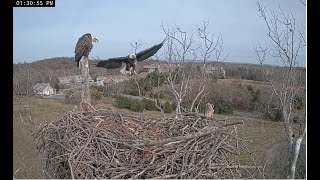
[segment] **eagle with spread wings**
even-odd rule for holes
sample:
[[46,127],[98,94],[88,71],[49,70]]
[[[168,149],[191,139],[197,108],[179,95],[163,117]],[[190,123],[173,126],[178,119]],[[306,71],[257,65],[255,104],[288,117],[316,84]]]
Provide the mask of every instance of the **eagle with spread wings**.
[[100,61],[96,66],[98,67],[102,67],[108,69],[112,69],[121,68],[123,63],[125,63],[125,69],[129,75],[136,74],[135,68],[137,64],[137,61],[142,61],[147,59],[157,53],[160,48],[162,47],[165,40],[164,39],[161,43],[153,46],[138,53],[134,54],[134,53],[124,57],[120,57],[108,58],[110,59]]

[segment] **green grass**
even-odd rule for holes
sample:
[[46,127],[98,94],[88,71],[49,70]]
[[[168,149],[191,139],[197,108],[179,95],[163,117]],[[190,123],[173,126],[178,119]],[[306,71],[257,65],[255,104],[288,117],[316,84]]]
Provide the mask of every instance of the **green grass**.
[[[23,98],[21,102],[14,97],[13,100],[13,172],[16,178],[43,178],[41,165],[40,160],[41,157],[37,151],[35,141],[31,138],[31,133],[36,131],[39,128],[44,126],[46,122],[52,122],[58,120],[62,115],[66,113],[72,109],[74,105],[65,105],[64,100],[52,99],[48,99],[37,97]],[[29,117],[33,120],[30,121],[22,121],[20,117],[20,113],[23,118]]]
[[[44,178],[42,174],[42,169],[40,163],[41,155],[37,153],[36,144],[32,138],[28,127],[33,127],[33,132],[46,124],[46,122],[52,122],[58,120],[69,111],[73,110],[78,104],[66,104],[63,99],[49,99],[38,97],[23,98],[21,102],[14,97],[13,98],[13,173],[16,172],[15,177],[18,178],[30,178],[34,179],[39,178]],[[273,122],[261,119],[245,118],[245,119],[230,115],[214,115],[218,118],[223,119],[225,118],[237,120],[243,120],[244,124],[236,126],[240,138],[250,140],[249,148],[252,152],[257,164],[262,166],[265,162],[265,158],[268,151],[272,146],[284,140],[285,137],[283,124],[280,122]],[[162,116],[161,112],[154,111],[134,112],[127,109],[119,109],[115,107],[115,98],[111,97],[103,97],[103,99],[96,102],[95,107],[97,109],[103,109],[107,111],[117,112],[128,115],[150,117],[157,118]],[[250,156],[246,154],[240,156],[241,164],[253,165]],[[24,123],[20,118],[20,113],[22,117],[32,117],[33,125],[29,123]],[[174,115],[174,111],[170,114],[166,114],[166,116],[170,116]]]

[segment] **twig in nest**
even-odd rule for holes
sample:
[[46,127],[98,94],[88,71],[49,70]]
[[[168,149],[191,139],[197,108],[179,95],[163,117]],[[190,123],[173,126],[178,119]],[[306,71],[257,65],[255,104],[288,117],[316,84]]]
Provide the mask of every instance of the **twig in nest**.
[[234,132],[227,129],[227,126],[241,124],[242,122],[225,121],[228,123],[221,124],[221,122],[215,123],[219,126],[211,126],[207,123],[216,119],[203,117],[196,114],[190,114],[186,115],[181,118],[165,118],[155,119],[130,116],[125,116],[120,114],[100,111],[90,111],[86,112],[70,112],[58,121],[47,125],[32,136],[37,140],[38,149],[43,153],[43,168],[46,177],[51,178],[63,179],[67,178],[78,179],[105,178],[103,179],[118,178],[124,179],[129,178],[201,178],[205,179],[214,178],[235,178],[241,169],[252,169],[252,166],[241,166],[238,161],[234,161],[228,156],[239,153],[242,150],[248,151],[246,142],[242,140]]

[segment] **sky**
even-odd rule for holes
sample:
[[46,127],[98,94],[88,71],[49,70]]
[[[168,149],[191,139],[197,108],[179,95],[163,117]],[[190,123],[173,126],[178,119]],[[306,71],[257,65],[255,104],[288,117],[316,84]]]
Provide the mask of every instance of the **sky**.
[[[260,15],[256,4],[257,0],[55,0],[56,7],[37,7],[33,8],[13,7],[13,63],[26,62],[32,62],[38,60],[54,57],[74,57],[74,49],[79,37],[86,33],[92,33],[98,37],[100,43],[95,43],[91,52],[89,58],[93,57],[103,59],[120,56],[126,56],[134,51],[129,44],[141,39],[143,44],[140,50],[147,48],[161,42],[166,37],[160,25],[171,27],[175,24],[179,25],[183,30],[190,33],[196,31],[203,21],[209,21],[208,32],[217,35],[221,35],[224,43],[224,50],[223,54],[228,56],[225,62],[253,63],[257,65],[258,61],[253,48],[258,42],[264,42],[268,40],[266,25]],[[277,9],[279,4],[284,12],[290,12],[295,16],[297,21],[300,26],[306,26],[306,7],[298,0],[266,0],[262,2],[272,8]],[[306,54],[304,48],[299,56],[299,66],[305,66],[306,62]],[[269,64],[276,64],[270,60]]]

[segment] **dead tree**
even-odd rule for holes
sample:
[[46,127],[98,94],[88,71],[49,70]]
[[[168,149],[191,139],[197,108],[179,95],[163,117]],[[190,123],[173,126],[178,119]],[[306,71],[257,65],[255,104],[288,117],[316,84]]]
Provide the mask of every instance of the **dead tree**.
[[[139,39],[133,43],[130,42],[130,44],[134,51],[134,54],[136,54],[138,49],[142,47],[143,45],[142,41],[139,37]],[[138,89],[139,96],[143,96],[141,94],[141,90],[138,80],[137,82],[137,77],[136,75],[134,79],[133,77],[133,79]],[[122,70],[123,71],[125,70],[125,66]]]
[[[167,78],[167,82],[170,86],[170,90],[174,97],[177,105],[176,112],[176,117],[179,117],[183,111],[198,111],[199,105],[203,98],[208,93],[210,84],[212,78],[206,74],[205,68],[198,69],[192,62],[198,58],[198,54],[199,49],[205,66],[206,61],[214,59],[217,63],[219,60],[223,50],[223,42],[220,36],[215,40],[215,36],[207,31],[208,24],[205,20],[203,26],[198,28],[198,36],[200,39],[200,46],[196,46],[196,33],[190,33],[183,31],[181,27],[177,25],[171,28],[165,28],[162,24],[162,28],[167,37],[166,43],[164,48],[165,50],[165,59],[167,60],[168,64],[169,73]],[[181,102],[185,100],[188,95],[190,100],[192,99],[191,107],[184,109],[181,106]]]
[[133,43],[130,42],[131,47],[133,48],[135,55],[137,52],[137,50],[143,46],[142,40],[139,38],[138,40]]
[[209,24],[209,21],[203,21],[203,25],[198,28],[198,37],[200,38],[200,42],[201,44],[199,48],[200,49],[201,59],[203,59],[203,69],[200,75],[198,89],[196,97],[193,100],[190,109],[191,112],[197,101],[199,101],[199,102],[196,107],[196,111],[198,111],[202,98],[209,93],[212,88],[207,88],[211,85],[207,83],[210,82],[211,78],[207,73],[206,70],[206,62],[210,61],[214,63],[213,64],[212,67],[216,67],[219,61],[225,61],[225,60],[228,56],[228,55],[222,58],[224,59],[221,59],[222,54],[224,50],[223,41],[222,37],[220,35],[216,37],[214,33],[210,33],[207,29]]
[[89,70],[88,57],[84,56],[83,55],[80,61],[80,66],[82,81],[81,101],[80,104],[82,110],[85,111],[89,111],[94,109],[92,105],[91,104],[90,84],[89,83]]
[[[305,89],[305,84],[300,84],[297,80],[299,75],[298,62],[298,56],[305,46],[305,41],[303,33],[299,29],[295,17],[291,14],[284,13],[280,7],[278,12],[274,12],[267,8],[262,4],[258,2],[257,5],[263,19],[268,29],[268,39],[271,41],[264,46],[260,44],[254,47],[256,53],[264,74],[266,80],[270,83],[273,92],[277,99],[281,112],[287,136],[287,140],[289,145],[289,149],[287,163],[288,169],[287,178],[294,178],[295,176],[296,165],[299,154],[301,143],[306,133],[305,121],[302,124],[298,134],[294,133],[293,123],[290,117],[293,109],[295,95],[301,90]],[[283,73],[279,74],[275,77],[271,67],[264,66],[266,60],[270,57],[276,61],[279,65],[283,66]],[[266,11],[270,10],[270,16]]]
[[[176,25],[172,29],[167,29],[162,25],[163,30],[167,36],[167,48],[165,48],[166,52],[166,59],[169,63],[169,74],[167,78],[167,82],[169,83],[171,93],[175,96],[175,102],[177,103],[176,112],[176,117],[179,117],[183,111],[181,107],[181,104],[183,100],[190,88],[190,81],[191,79],[190,72],[186,71],[186,64],[185,62],[188,55],[191,55],[194,50],[192,46],[195,42],[194,37],[194,33],[190,34],[184,31],[182,31],[180,27]],[[176,83],[179,77],[179,87],[176,87]],[[172,69],[171,65],[174,63],[176,67]]]

